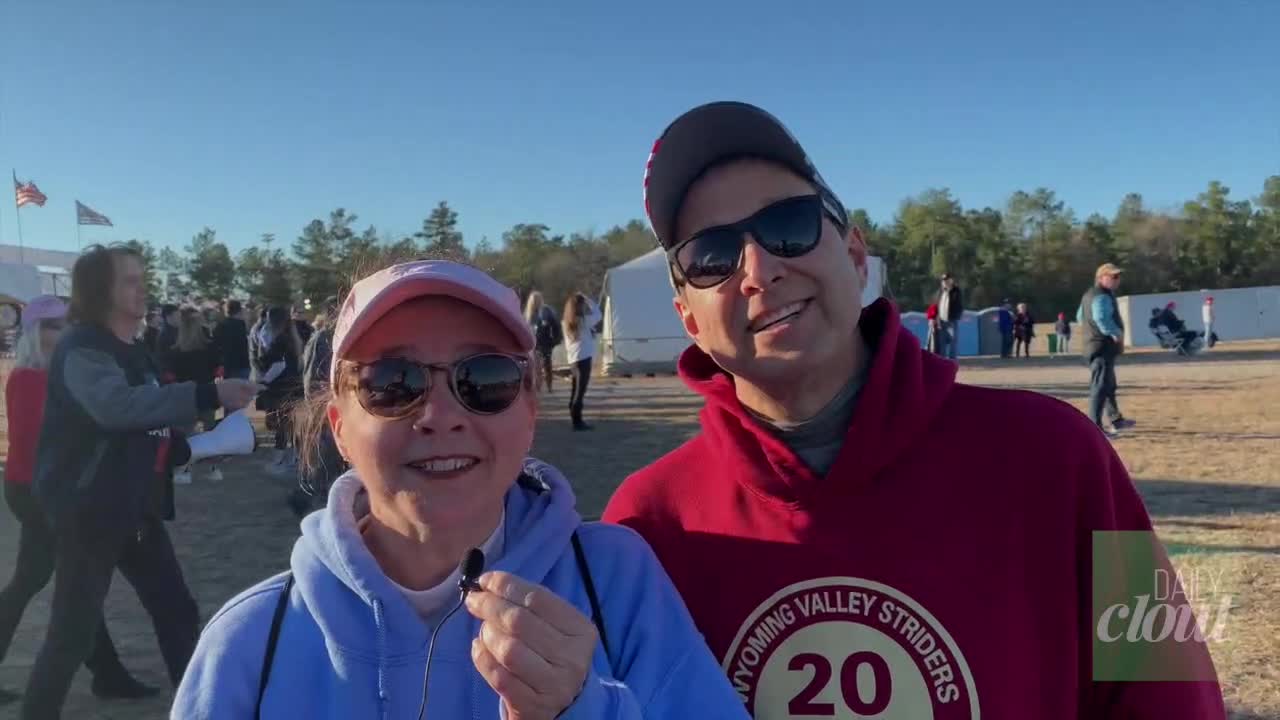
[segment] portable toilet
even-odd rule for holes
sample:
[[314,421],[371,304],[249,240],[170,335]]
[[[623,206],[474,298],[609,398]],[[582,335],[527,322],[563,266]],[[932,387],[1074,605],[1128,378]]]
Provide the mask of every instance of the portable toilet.
[[927,343],[929,327],[927,319],[924,313],[912,311],[900,314],[900,320],[902,327],[912,333],[918,340],[922,348],[927,348]]
[[989,307],[978,312],[979,334],[979,354],[984,355],[1001,355],[1003,340],[999,322],[1001,307]]
[[957,330],[958,342],[956,356],[976,356],[980,354],[980,337],[979,314],[975,312],[966,310],[959,321]]

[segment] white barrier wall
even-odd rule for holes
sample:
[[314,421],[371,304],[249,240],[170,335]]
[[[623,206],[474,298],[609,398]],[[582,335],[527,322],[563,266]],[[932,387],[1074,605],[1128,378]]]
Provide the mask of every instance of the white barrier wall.
[[1202,308],[1205,297],[1214,297],[1214,331],[1222,341],[1280,338],[1280,286],[1162,293],[1119,297],[1118,302],[1120,312],[1125,323],[1126,345],[1133,347],[1156,346],[1158,342],[1148,327],[1152,309],[1162,308],[1170,302],[1176,303],[1175,314],[1193,331],[1203,331]]

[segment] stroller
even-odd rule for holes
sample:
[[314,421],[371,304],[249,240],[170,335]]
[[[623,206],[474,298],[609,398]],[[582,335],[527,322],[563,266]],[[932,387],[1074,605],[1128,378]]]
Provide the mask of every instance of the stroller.
[[1185,323],[1174,314],[1174,304],[1170,303],[1164,309],[1152,308],[1152,316],[1149,322],[1149,327],[1163,348],[1172,350],[1181,356],[1189,357],[1198,354],[1204,347],[1204,341],[1203,334],[1186,328]]

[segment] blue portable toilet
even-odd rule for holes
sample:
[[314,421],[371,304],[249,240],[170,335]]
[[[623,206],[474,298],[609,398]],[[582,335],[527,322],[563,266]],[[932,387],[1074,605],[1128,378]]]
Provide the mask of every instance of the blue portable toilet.
[[957,356],[962,357],[978,356],[980,352],[980,318],[979,313],[965,310],[959,322]]
[[924,313],[912,311],[900,314],[900,321],[902,326],[917,338],[922,348],[927,348],[927,343],[929,327],[927,319]]

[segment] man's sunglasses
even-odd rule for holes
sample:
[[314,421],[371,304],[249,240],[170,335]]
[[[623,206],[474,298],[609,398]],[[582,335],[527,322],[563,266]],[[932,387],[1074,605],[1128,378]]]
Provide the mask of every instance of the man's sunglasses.
[[811,252],[821,240],[823,216],[829,217],[838,229],[844,230],[847,220],[837,217],[822,195],[815,194],[788,198],[769,205],[747,218],[734,223],[705,229],[673,247],[668,253],[668,258],[678,272],[678,278],[696,288],[705,289],[717,286],[730,278],[740,266],[747,233],[762,248],[773,255],[785,258],[795,258]]
[[386,357],[367,363],[350,362],[354,369],[356,397],[362,407],[372,415],[384,418],[402,418],[418,410],[425,402],[433,386],[432,377],[434,369],[446,373],[450,390],[457,401],[470,412],[482,415],[498,414],[510,407],[520,395],[529,366],[528,357],[502,353],[481,353],[464,358],[450,364],[428,364],[401,357]]

